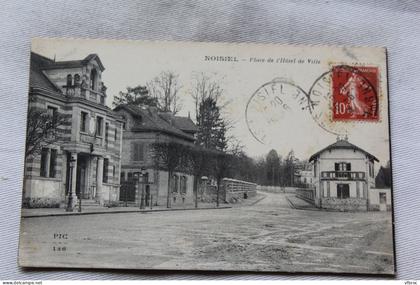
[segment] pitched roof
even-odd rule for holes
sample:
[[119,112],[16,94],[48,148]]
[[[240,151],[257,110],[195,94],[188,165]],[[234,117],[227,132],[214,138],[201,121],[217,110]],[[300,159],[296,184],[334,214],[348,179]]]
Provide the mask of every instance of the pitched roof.
[[194,140],[194,137],[180,129],[175,125],[166,120],[161,116],[159,114],[156,108],[148,107],[139,107],[126,104],[122,104],[113,109],[116,111],[123,109],[130,113],[134,118],[137,122],[137,126],[131,129],[134,131],[155,131],[162,132],[173,135],[192,141]]
[[371,154],[357,146],[348,142],[347,140],[337,140],[336,142],[326,147],[312,155],[309,159],[309,161],[315,160],[315,158],[319,156],[322,152],[333,149],[351,149],[358,150],[364,153],[371,159],[376,160],[374,161],[379,161],[375,156]]
[[174,125],[177,128],[185,132],[195,133],[199,130],[192,120],[188,117],[176,116],[171,113],[159,113],[159,116],[169,123]]
[[84,66],[89,62],[92,60],[96,60],[101,70],[102,71],[106,70],[97,54],[90,54],[83,59],[81,60],[58,61],[55,61],[46,57],[40,55],[33,52],[31,52],[31,56],[34,56],[42,69],[50,69],[71,68],[75,68]]
[[42,67],[49,64],[54,61],[49,59],[38,54],[32,52],[31,54],[30,71],[29,86],[32,87],[36,87],[44,89],[55,92],[59,92],[61,93],[60,89],[52,83],[42,71]]

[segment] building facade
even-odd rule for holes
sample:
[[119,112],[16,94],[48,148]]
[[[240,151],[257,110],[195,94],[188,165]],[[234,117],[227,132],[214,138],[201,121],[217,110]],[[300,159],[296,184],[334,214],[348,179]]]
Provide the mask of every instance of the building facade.
[[[157,167],[153,156],[153,144],[161,142],[173,142],[185,145],[193,146],[197,130],[196,126],[189,117],[184,117],[176,116],[170,113],[165,113],[159,112],[155,107],[139,107],[127,105],[119,105],[114,110],[116,113],[123,117],[126,122],[124,126],[122,154],[122,166],[121,175],[122,187],[120,193],[120,201],[139,205],[143,196],[145,207],[150,206],[167,205],[169,193],[170,205],[190,205],[194,203],[193,190],[193,176],[176,170],[171,180],[172,181],[168,192],[168,172]],[[137,175],[142,173],[141,184],[137,184]]]
[[[375,161],[378,162],[376,157],[360,148],[350,143],[345,139],[339,139],[335,142],[311,156],[309,161],[313,163],[313,168],[314,202],[317,207],[328,209],[364,211],[369,210],[371,202],[377,197],[374,191],[375,185]],[[387,197],[389,202],[391,197]]]
[[54,116],[59,115],[66,119],[58,128],[60,132],[59,139],[53,143],[42,147],[41,153],[26,157],[25,166],[24,204],[30,207],[45,206],[67,206],[69,195],[73,198],[72,207],[77,202],[78,198],[91,200],[103,206],[119,199],[122,135],[123,120],[109,108],[105,105],[106,97],[106,88],[101,79],[101,75],[105,68],[96,54],[92,54],[81,60],[67,61],[56,61],[32,52],[31,61],[29,101],[29,108],[33,108]]

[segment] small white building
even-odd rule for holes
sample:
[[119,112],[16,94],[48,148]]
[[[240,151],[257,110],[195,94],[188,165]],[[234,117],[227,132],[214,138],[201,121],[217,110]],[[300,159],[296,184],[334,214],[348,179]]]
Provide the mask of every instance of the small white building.
[[[337,141],[314,154],[310,157],[309,161],[313,163],[313,174],[314,194],[313,200],[316,206],[320,208],[347,211],[386,210],[391,210],[391,200],[390,189],[381,190],[375,189],[375,162],[379,161],[375,156],[356,146],[348,142],[347,139],[337,139]],[[386,205],[381,207],[380,204]]]

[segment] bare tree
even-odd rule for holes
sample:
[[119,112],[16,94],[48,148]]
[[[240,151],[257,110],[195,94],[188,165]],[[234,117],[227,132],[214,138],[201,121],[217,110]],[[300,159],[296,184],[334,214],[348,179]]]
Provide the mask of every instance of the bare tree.
[[27,133],[26,140],[25,157],[38,154],[41,152],[42,148],[50,145],[60,140],[60,138],[62,131],[61,127],[66,123],[67,119],[63,114],[60,114],[56,111],[42,109],[32,106],[28,110]]
[[154,78],[154,79],[147,83],[147,88],[152,98],[156,98],[158,105],[159,109],[164,112],[171,112],[176,115],[180,111],[182,107],[179,96],[179,91],[181,87],[179,80],[179,76],[171,71],[164,71]]
[[171,141],[168,142],[157,142],[152,145],[153,149],[153,154],[156,167],[166,170],[168,173],[168,183],[167,204],[167,208],[171,208],[171,200],[172,194],[171,189],[172,181],[172,177],[176,169],[182,170],[182,168],[188,168],[188,159],[187,161],[188,153],[188,147],[182,144]]

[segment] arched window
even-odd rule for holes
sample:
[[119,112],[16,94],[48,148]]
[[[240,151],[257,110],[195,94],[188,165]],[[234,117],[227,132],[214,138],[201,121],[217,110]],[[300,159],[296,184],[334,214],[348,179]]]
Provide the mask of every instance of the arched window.
[[90,87],[92,90],[96,90],[97,73],[96,69],[92,69],[91,71],[90,78]]
[[79,74],[75,74],[74,77],[74,85],[79,85],[80,83],[80,75]]
[[72,86],[72,76],[73,75],[69,74],[67,76],[67,84],[66,85],[67,87]]

